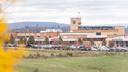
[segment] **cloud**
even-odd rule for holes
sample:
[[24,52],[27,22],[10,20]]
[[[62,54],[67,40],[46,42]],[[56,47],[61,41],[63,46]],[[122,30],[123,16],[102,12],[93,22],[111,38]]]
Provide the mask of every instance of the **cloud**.
[[90,23],[95,25],[102,24],[123,23],[128,23],[128,5],[128,1],[126,0],[24,0],[26,1],[19,4],[16,4],[12,5],[8,8],[6,9],[7,15],[6,14],[8,23],[9,22],[22,21],[32,20],[35,21],[54,21],[62,23],[70,23],[69,21],[71,17],[74,17],[79,12],[81,12],[81,16],[82,18],[83,24],[90,24]]

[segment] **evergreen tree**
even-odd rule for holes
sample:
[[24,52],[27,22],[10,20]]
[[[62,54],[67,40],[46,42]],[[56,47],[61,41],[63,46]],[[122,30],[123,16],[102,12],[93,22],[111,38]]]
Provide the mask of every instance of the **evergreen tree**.
[[33,36],[30,36],[27,42],[27,44],[34,44],[35,40]]
[[45,43],[48,44],[49,44],[49,38],[47,37],[45,37]]
[[13,35],[11,33],[10,38],[10,43],[13,44],[15,43],[15,39]]
[[59,44],[62,44],[63,42],[63,41],[62,37],[59,37]]

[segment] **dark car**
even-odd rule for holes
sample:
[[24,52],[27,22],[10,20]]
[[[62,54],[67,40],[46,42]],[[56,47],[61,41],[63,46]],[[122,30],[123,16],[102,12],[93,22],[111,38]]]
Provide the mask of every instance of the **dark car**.
[[86,47],[82,45],[83,46],[79,46],[78,49],[82,51],[91,51],[91,47]]
[[26,44],[27,49],[28,48],[33,47],[32,44]]
[[116,52],[118,50],[115,48],[110,48],[109,51],[112,52]]
[[58,50],[62,49],[62,45],[52,45],[52,49]]

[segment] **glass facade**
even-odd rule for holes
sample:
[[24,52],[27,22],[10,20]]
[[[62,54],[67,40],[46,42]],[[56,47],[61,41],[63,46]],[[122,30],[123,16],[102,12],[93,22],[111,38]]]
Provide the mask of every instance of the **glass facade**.
[[79,29],[86,30],[98,30],[96,29],[101,30],[113,30],[115,28],[111,26],[79,26]]

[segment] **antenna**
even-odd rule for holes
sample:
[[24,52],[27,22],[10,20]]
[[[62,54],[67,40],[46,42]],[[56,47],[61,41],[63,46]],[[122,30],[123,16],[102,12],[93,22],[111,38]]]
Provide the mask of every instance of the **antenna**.
[[81,18],[81,15],[79,14],[81,14],[79,10],[76,15],[77,18]]
[[80,14],[80,12],[77,13]]
[[81,12],[78,12],[79,17],[81,18]]

